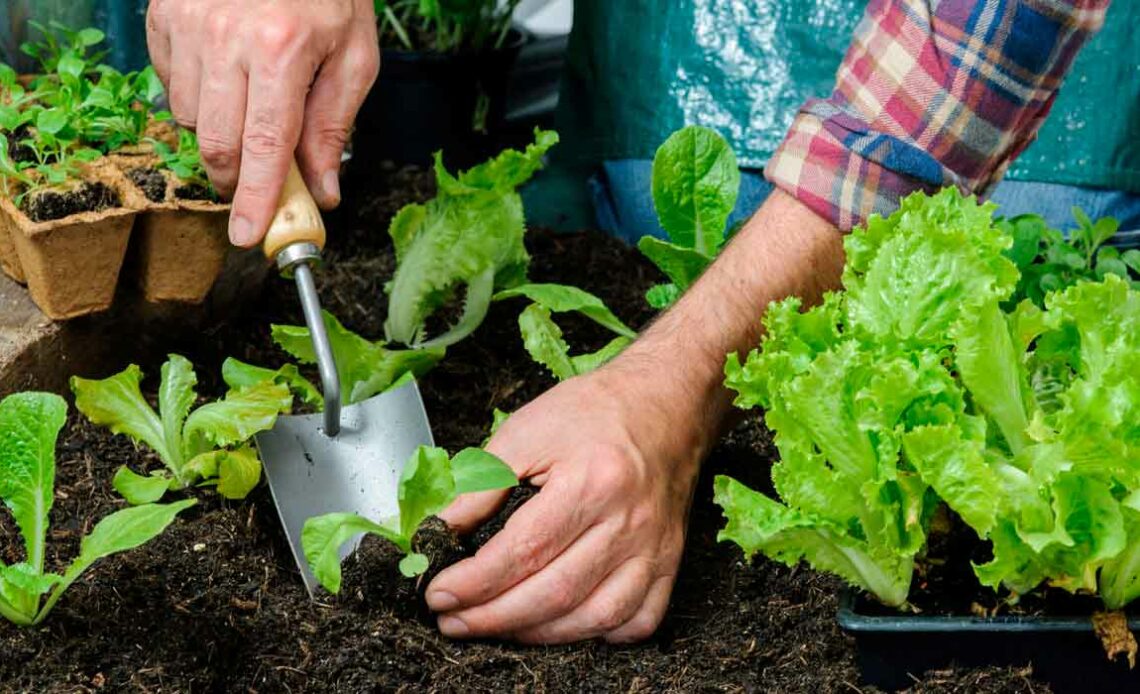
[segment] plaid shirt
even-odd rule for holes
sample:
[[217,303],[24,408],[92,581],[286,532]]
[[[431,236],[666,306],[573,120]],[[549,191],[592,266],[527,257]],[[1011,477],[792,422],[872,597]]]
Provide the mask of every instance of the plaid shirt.
[[764,170],[767,179],[846,232],[874,213],[888,215],[908,193],[954,185],[966,192],[984,193],[1001,178],[1011,162],[1030,144],[1045,117],[1078,50],[1102,25],[1109,0],[871,0],[838,73],[835,91],[829,99],[809,101],[801,108],[785,139]]

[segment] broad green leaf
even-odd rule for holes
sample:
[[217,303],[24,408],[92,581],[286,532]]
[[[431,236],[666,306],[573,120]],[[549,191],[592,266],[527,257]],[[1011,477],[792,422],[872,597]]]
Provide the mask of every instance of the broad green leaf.
[[163,425],[164,437],[168,451],[182,451],[182,433],[183,425],[196,399],[197,377],[190,362],[182,356],[171,354],[161,369],[161,381],[158,395],[159,415]]
[[52,506],[55,465],[55,448],[58,435],[66,420],[67,406],[63,399],[55,395],[43,393],[17,393],[0,400],[0,498],[10,510],[24,540],[26,552],[26,562],[38,572],[42,572],[49,512]]
[[1128,541],[1123,551],[1105,564],[1100,574],[1098,586],[1099,592],[1107,608],[1111,610],[1120,609],[1140,597],[1140,513],[1134,507],[1123,508],[1123,514]]
[[795,566],[800,560],[807,560],[815,569],[836,574],[852,584],[870,592],[887,605],[898,606],[906,602],[913,571],[913,557],[905,557],[889,552],[876,552],[871,543],[847,535],[842,527],[802,515],[748,488],[729,477],[719,476],[715,479],[715,502],[723,509],[728,522],[718,536],[721,541],[730,540],[740,546],[748,558],[758,552],[789,566]]
[[398,531],[387,525],[378,524],[355,514],[347,513],[333,513],[310,518],[305,522],[302,532],[302,547],[307,561],[314,575],[323,587],[333,594],[339,594],[342,582],[340,548],[359,533],[370,533],[384,537],[406,551],[410,551],[410,539],[405,539]]
[[78,31],[76,35],[77,40],[80,45],[86,47],[94,46],[104,41],[105,35],[103,31],[95,28],[85,28]]
[[996,472],[985,459],[984,441],[969,440],[956,425],[923,426],[904,435],[904,446],[908,460],[916,469],[925,482],[982,537],[987,536],[995,524],[1003,502],[1003,487]]
[[447,452],[440,448],[420,446],[407,462],[399,481],[398,498],[400,513],[400,534],[410,542],[417,528],[428,518],[444,510],[456,497],[456,484]]
[[[440,348],[405,350],[389,350],[380,342],[371,342],[347,329],[331,314],[326,311],[323,318],[337,365],[342,391],[342,404],[348,405],[360,402],[392,388],[407,374],[418,377],[431,370],[444,356],[446,349]],[[310,333],[306,327],[273,325],[272,330],[273,341],[299,361],[306,364],[315,363],[315,358]]]
[[[524,283],[529,256],[524,245],[525,225],[522,202],[515,189],[541,167],[544,153],[558,141],[555,134],[536,130],[536,141],[523,152],[507,150],[489,162],[454,177],[446,170],[439,155],[435,161],[439,194],[420,209],[397,215],[390,230],[399,253],[398,267],[387,289],[390,295],[385,331],[388,341],[411,346],[445,347],[469,335],[482,321],[494,290],[507,288]],[[449,301],[461,295],[465,297],[464,313],[458,324],[434,339],[426,333],[427,320]]]
[[519,325],[525,348],[534,361],[544,366],[560,381],[569,379],[577,375],[569,354],[569,345],[562,339],[562,331],[554,322],[548,309],[538,304],[530,304],[519,316]]
[[34,623],[41,597],[48,592],[63,579],[59,576],[51,573],[45,574],[35,567],[25,562],[6,566],[0,565],[0,615],[19,626],[27,626]]
[[162,421],[143,397],[140,390],[142,373],[137,365],[130,365],[122,372],[107,379],[96,381],[73,377],[71,381],[71,388],[75,396],[77,409],[96,425],[108,427],[113,433],[126,435],[136,442],[144,443],[156,452],[167,465],[173,468],[181,461],[181,451],[168,449]]
[[997,301],[990,301],[966,311],[952,329],[955,352],[955,362],[962,380],[976,402],[998,425],[1013,453],[1017,453],[1029,444],[1028,425],[1036,406],[1022,363],[1022,354],[1015,344],[1008,321],[999,308]]
[[740,183],[740,175],[735,156],[727,142],[714,131],[703,127],[689,126],[673,134],[658,150],[653,163],[652,190],[655,207],[661,224],[673,242],[708,256],[715,255],[724,239],[728,217],[735,205]]
[[102,558],[141,546],[160,534],[170,525],[179,513],[197,503],[193,498],[170,504],[149,504],[120,510],[102,519],[81,542],[80,554],[72,563],[36,618],[37,623],[46,617],[66,589],[85,571]]
[[221,451],[217,461],[217,491],[224,497],[230,499],[244,499],[256,486],[261,478],[262,465],[257,453],[251,446],[247,445],[235,450]]
[[222,377],[228,387],[237,390],[246,388],[268,381],[288,386],[291,392],[306,405],[317,410],[323,410],[323,397],[315,385],[301,374],[295,365],[287,364],[276,370],[254,366],[231,357],[226,359],[222,368]]
[[636,337],[637,333],[624,324],[599,298],[590,293],[575,287],[556,284],[526,284],[497,293],[494,297],[496,301],[523,296],[555,313],[578,312],[617,334],[631,339]]
[[413,552],[403,557],[399,563],[398,567],[402,575],[408,578],[413,578],[426,572],[430,565],[430,561],[428,557],[422,554]]
[[61,132],[68,124],[68,112],[62,108],[54,107],[40,112],[36,120],[36,129],[42,134],[55,135]]
[[186,420],[184,431],[188,459],[208,449],[203,442],[222,447],[243,443],[258,433],[272,428],[279,414],[291,410],[292,396],[287,386],[269,382],[264,382],[251,387],[229,392],[224,399],[203,406],[194,411]]
[[454,491],[455,495],[484,491],[505,489],[517,486],[518,480],[511,468],[503,461],[496,456],[480,448],[466,448],[451,458],[451,472],[454,478]]
[[625,337],[617,337],[595,352],[572,356],[570,360],[575,373],[579,375],[585,374],[593,371],[610,361],[632,344],[632,339]]
[[124,465],[117,470],[112,480],[112,486],[128,503],[135,506],[158,502],[176,481],[167,474],[165,470],[160,474],[154,474],[146,476],[137,474]]
[[682,247],[675,244],[646,235],[638,243],[638,249],[666,275],[681,293],[688,289],[713,262],[713,257],[692,249]]

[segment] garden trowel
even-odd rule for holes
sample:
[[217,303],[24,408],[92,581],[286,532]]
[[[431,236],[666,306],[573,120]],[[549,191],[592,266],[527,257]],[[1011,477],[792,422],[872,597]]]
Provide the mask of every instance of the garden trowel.
[[[294,162],[279,201],[277,212],[263,244],[266,255],[276,263],[283,276],[295,280],[306,323],[313,342],[325,404],[323,414],[279,416],[274,429],[256,436],[267,479],[293,554],[310,595],[318,584],[306,561],[302,546],[302,530],[308,518],[334,512],[351,512],[378,521],[398,515],[397,488],[403,465],[419,445],[432,445],[433,441],[427,415],[415,381],[347,407],[341,407],[341,386],[313,278],[313,268],[318,262],[326,237],[321,215]],[[359,536],[342,547],[342,560],[359,545]]]

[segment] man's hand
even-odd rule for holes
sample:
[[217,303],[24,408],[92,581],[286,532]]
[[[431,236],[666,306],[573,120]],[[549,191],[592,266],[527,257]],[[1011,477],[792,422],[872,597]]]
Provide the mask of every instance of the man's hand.
[[[597,637],[616,642],[639,640],[652,634],[664,616],[682,552],[686,519],[700,460],[717,438],[730,408],[730,397],[722,385],[725,354],[752,346],[758,337],[762,312],[770,301],[795,293],[811,303],[838,282],[843,259],[840,234],[787,194],[776,192],[689,293],[621,355],[599,371],[561,384],[511,416],[488,446],[523,479],[541,487],[539,493],[516,511],[502,530],[473,557],[443,571],[430,585],[426,596],[444,634],[453,637],[504,637],[532,643],[562,643]],[[506,496],[501,491],[462,497],[442,516],[463,532],[489,517]]]
[[[428,606],[440,613],[439,628],[449,637],[501,636],[531,643],[553,643],[600,637],[615,643],[644,639],[654,631],[665,613],[683,548],[686,516],[706,438],[686,440],[684,427],[669,426],[684,414],[685,404],[662,402],[649,382],[639,382],[643,374],[624,373],[619,365],[564,383],[511,416],[487,448],[511,464],[519,476],[542,488],[474,558],[444,571],[429,587]],[[462,498],[443,517],[459,530],[470,530],[494,511],[505,496],[498,492]]]
[[378,73],[379,51],[372,0],[151,0],[147,19],[148,41],[154,67],[168,88],[171,109],[178,123],[197,132],[204,163],[219,194],[233,199],[229,238],[239,246],[252,246],[261,241],[274,214],[278,198],[294,153],[316,202],[326,209],[338,205],[340,198],[338,172],[343,149],[356,114]]

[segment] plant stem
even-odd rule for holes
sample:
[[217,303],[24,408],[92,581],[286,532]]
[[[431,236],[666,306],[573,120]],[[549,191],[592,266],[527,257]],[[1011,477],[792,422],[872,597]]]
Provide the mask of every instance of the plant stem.
[[386,6],[384,9],[384,24],[390,24],[393,30],[401,42],[408,51],[413,51],[414,47],[404,27],[391,8]]

